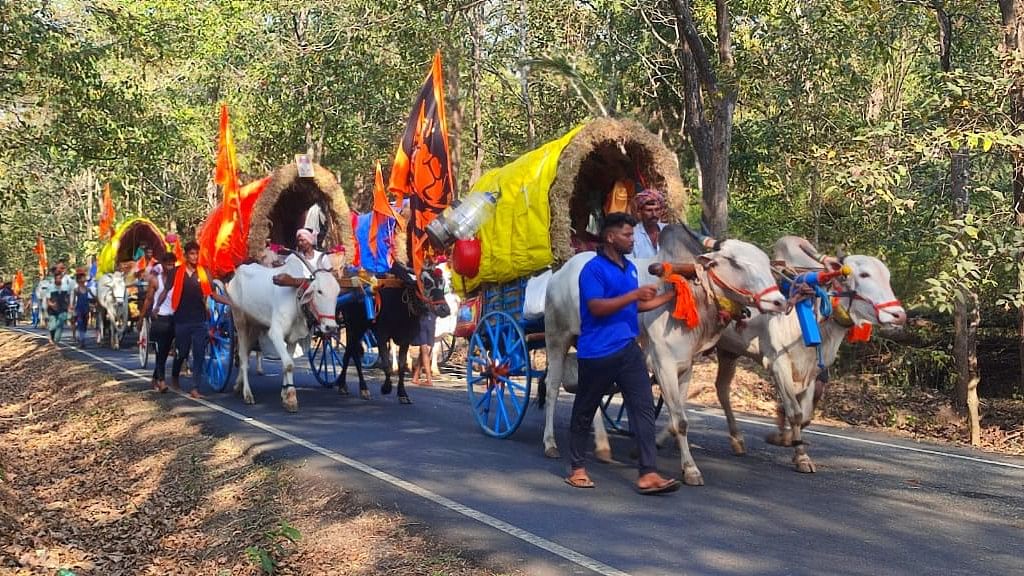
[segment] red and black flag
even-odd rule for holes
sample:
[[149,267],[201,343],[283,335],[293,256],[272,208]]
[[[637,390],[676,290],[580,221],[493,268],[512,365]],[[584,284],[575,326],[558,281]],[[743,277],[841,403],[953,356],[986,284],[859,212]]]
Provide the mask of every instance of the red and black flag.
[[410,202],[410,215],[407,229],[408,251],[412,266],[418,279],[430,245],[426,233],[427,225],[449,206],[454,196],[454,184],[450,159],[440,50],[434,56],[432,67],[415,101],[392,167],[388,188],[397,198],[398,206],[407,196]]

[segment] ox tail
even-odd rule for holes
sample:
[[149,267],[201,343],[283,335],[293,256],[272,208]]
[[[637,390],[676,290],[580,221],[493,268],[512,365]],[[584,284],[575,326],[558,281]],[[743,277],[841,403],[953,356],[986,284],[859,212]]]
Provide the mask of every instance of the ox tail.
[[547,383],[547,371],[539,378],[537,386],[537,398],[536,403],[538,408],[542,408],[546,405]]

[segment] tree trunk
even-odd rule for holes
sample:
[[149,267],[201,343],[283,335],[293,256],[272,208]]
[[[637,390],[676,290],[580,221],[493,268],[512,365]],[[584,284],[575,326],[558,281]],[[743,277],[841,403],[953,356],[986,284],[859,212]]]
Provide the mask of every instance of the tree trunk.
[[483,58],[482,49],[482,42],[484,34],[484,26],[483,9],[480,5],[471,9],[470,17],[471,21],[472,65],[471,85],[472,99],[473,123],[474,161],[467,186],[472,187],[481,176],[484,159],[484,137],[481,99],[480,95],[481,89],[481,63]]
[[[960,414],[968,416],[972,446],[980,444],[980,419],[977,389],[979,379],[977,353],[977,330],[980,323],[980,313],[976,291],[962,288],[957,296],[954,308],[954,356],[957,368],[957,379],[954,392],[954,406]],[[964,145],[952,152],[950,162],[950,190],[954,217],[960,219],[967,214],[970,206],[969,189],[969,165],[970,159],[968,147]],[[939,62],[941,73],[948,74],[951,70],[953,39],[952,21],[945,9],[944,0],[932,0],[931,8],[934,12],[938,28]],[[956,120],[951,113],[948,123],[955,128]]]
[[461,65],[457,50],[451,49],[450,53],[454,55],[449,59],[449,71],[445,74],[447,81],[446,100],[445,104],[450,111],[449,138],[451,146],[451,161],[453,192],[456,198],[461,196],[462,184],[459,178],[461,173],[462,147],[463,108],[460,103],[460,85],[459,78]]
[[[1003,32],[1002,52],[1007,66],[1007,72],[1012,78],[1010,115],[1013,122],[1018,125],[1024,122],[1024,78],[1015,64],[1024,58],[1024,0],[999,0]],[[1018,150],[1013,153],[1013,210],[1015,218],[1015,225],[1019,228],[1024,228],[1024,152]],[[1024,307],[1018,310],[1018,351],[1019,355],[1018,388],[1024,389]],[[1017,266],[1018,270],[1018,290],[1024,293],[1024,254],[1018,254]]]
[[522,93],[522,100],[526,116],[527,126],[527,148],[531,150],[535,147],[536,134],[531,99],[529,92],[529,75],[530,69],[527,59],[529,55],[528,43],[529,39],[527,0],[520,0],[520,20],[519,31],[520,39],[519,54],[520,58],[519,71]]
[[[684,131],[694,151],[702,200],[702,223],[706,233],[718,237],[724,237],[728,229],[729,159],[734,114],[737,96],[733,87],[720,84],[693,19],[692,7],[689,0],[673,0],[672,5],[675,15],[675,25],[679,42],[679,60],[684,79]],[[729,12],[726,0],[716,0],[716,20],[718,67],[730,71],[733,67]]]

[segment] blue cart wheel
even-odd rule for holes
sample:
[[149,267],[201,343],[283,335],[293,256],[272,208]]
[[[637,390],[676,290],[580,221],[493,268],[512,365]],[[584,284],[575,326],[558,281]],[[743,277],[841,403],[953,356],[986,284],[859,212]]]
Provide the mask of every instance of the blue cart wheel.
[[469,340],[466,371],[467,375],[467,390],[473,414],[484,433],[495,438],[507,438],[519,427],[525,415],[529,401],[534,373],[532,369],[526,339],[517,321],[511,316],[503,312],[491,312],[483,316]]
[[[236,346],[235,333],[230,308],[209,298],[208,303],[210,314],[208,347],[205,369],[207,383],[211,389],[217,392],[221,392],[227,387],[236,359]],[[215,281],[213,287],[220,295],[225,293],[223,284],[219,281]]]
[[[617,405],[613,405],[612,402],[615,397],[620,395],[620,391],[616,390],[603,398],[600,407],[602,415],[607,426],[614,432],[627,436],[634,435],[630,429],[625,403],[621,402]],[[655,421],[659,416],[664,404],[664,397],[660,393],[655,403]]]
[[337,334],[323,334],[318,331],[311,339],[307,356],[311,369],[317,382],[324,387],[330,387],[335,384],[340,374],[344,349]]
[[362,339],[363,350],[362,361],[362,365],[364,369],[379,368],[383,368],[383,365],[379,365],[380,358],[378,345],[375,334],[372,330],[367,330]]

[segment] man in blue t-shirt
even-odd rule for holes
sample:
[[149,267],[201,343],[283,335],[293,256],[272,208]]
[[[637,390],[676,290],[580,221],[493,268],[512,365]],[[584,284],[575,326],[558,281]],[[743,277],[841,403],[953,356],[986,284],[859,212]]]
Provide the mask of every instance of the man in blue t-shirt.
[[571,475],[565,481],[574,487],[587,488],[594,486],[585,469],[585,450],[589,444],[595,413],[603,397],[617,384],[622,394],[639,450],[639,477],[635,487],[640,493],[649,494],[671,492],[681,487],[679,480],[662,478],[656,471],[655,421],[653,396],[645,359],[637,343],[639,328],[638,313],[655,309],[671,301],[675,296],[674,290],[658,295],[656,283],[639,287],[636,267],[625,257],[633,251],[635,218],[625,213],[612,213],[606,216],[601,232],[602,243],[596,256],[584,266],[579,277],[581,329],[577,344],[579,382],[573,406],[570,428]]

